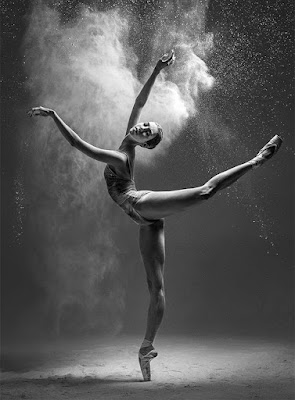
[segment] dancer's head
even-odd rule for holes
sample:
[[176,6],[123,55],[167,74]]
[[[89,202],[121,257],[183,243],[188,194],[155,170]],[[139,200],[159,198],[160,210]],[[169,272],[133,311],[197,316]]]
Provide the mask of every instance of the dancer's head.
[[129,133],[132,138],[142,147],[146,148],[151,149],[155,148],[162,139],[163,137],[163,131],[161,127],[158,123],[152,122],[148,122],[146,123],[139,123],[130,129]]

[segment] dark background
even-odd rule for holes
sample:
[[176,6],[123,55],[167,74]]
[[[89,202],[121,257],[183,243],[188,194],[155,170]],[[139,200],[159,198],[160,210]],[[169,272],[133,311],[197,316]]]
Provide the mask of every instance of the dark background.
[[[214,33],[214,47],[205,61],[216,80],[215,88],[201,96],[198,115],[191,118],[166,155],[157,160],[157,173],[141,166],[137,171],[138,188],[173,189],[201,184],[213,174],[253,156],[273,135],[280,134],[284,140],[282,148],[276,157],[262,168],[245,177],[231,188],[219,194],[207,203],[185,214],[173,216],[166,220],[166,271],[167,310],[161,333],[172,333],[283,336],[293,334],[294,271],[294,110],[293,83],[294,53],[294,7],[292,1],[209,1],[206,14],[206,31]],[[62,327],[57,334],[54,326],[52,312],[43,306],[48,299],[42,283],[42,250],[45,245],[39,235],[42,225],[36,232],[29,223],[33,201],[23,201],[24,209],[20,209],[15,191],[30,200],[34,195],[29,187],[16,185],[20,168],[25,182],[30,179],[29,171],[19,149],[20,115],[34,104],[34,99],[25,83],[27,76],[22,64],[23,56],[23,38],[32,5],[30,1],[13,2],[3,1],[1,5],[1,49],[1,244],[2,248],[1,275],[2,343],[22,343],[30,339],[47,339],[52,337],[126,332],[131,333],[144,332],[148,295],[137,243],[138,228],[112,205],[107,217],[113,213],[123,225],[112,233],[120,263],[115,274],[106,277],[100,293],[102,297],[110,291],[115,280],[120,280],[124,293],[124,305],[112,315],[110,309],[105,311],[103,301],[94,318],[112,321],[92,328],[79,329],[83,320],[76,308],[68,310],[63,317]],[[85,2],[102,11],[118,6],[134,18],[137,34],[140,39],[132,45],[139,59],[139,75],[144,65],[155,28],[151,24],[152,16],[162,8],[162,1],[128,1]],[[81,2],[75,1],[48,2],[48,5],[59,10],[66,23],[76,17]],[[32,252],[37,247],[41,253],[38,279],[31,269]],[[174,7],[179,16],[191,8],[191,2],[174,2]],[[206,129],[211,132],[209,147],[199,140]],[[222,133],[226,130],[232,133],[231,142],[222,143]],[[116,318],[121,321],[120,328],[114,326]],[[21,218],[22,229],[15,229]]]

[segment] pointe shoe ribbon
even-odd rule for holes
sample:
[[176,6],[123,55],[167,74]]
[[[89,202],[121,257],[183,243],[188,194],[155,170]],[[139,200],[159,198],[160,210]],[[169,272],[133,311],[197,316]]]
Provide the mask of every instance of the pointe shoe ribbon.
[[158,353],[154,349],[147,353],[148,354],[142,355],[139,351],[138,355],[139,361],[140,366],[144,381],[149,381],[151,380],[151,376],[150,361],[156,357],[157,357]]
[[257,167],[261,165],[267,160],[271,158],[274,154],[276,154],[279,149],[281,145],[283,140],[282,139],[279,135],[275,135],[257,154],[253,160],[255,162],[253,163],[254,167]]
[[257,156],[260,155],[267,150],[271,149],[272,147],[274,148],[273,152],[271,152],[264,157],[267,158],[267,159],[274,155],[278,150],[280,147],[282,143],[282,139],[279,135],[275,135],[258,153]]

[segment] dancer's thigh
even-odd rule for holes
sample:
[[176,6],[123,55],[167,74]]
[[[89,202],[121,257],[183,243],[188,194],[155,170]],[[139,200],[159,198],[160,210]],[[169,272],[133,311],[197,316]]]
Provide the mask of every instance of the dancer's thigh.
[[206,199],[206,189],[204,185],[199,187],[172,191],[154,191],[147,194],[140,199],[133,207],[144,217],[148,219],[155,219],[164,218],[168,216],[176,213],[181,212],[193,206]]
[[145,268],[150,289],[162,289],[164,286],[163,277],[165,257],[165,249],[164,226],[164,220],[157,220],[154,224],[142,226],[140,226],[140,235],[139,239],[140,249]]

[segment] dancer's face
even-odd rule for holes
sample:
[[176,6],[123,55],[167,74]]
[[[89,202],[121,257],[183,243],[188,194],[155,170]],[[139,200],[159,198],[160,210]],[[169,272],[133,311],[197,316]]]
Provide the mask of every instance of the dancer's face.
[[139,144],[139,145],[143,145],[149,141],[150,140],[154,138],[158,135],[158,127],[156,123],[152,122],[149,122],[145,123],[139,123],[130,129],[129,133],[132,138],[136,140]]

